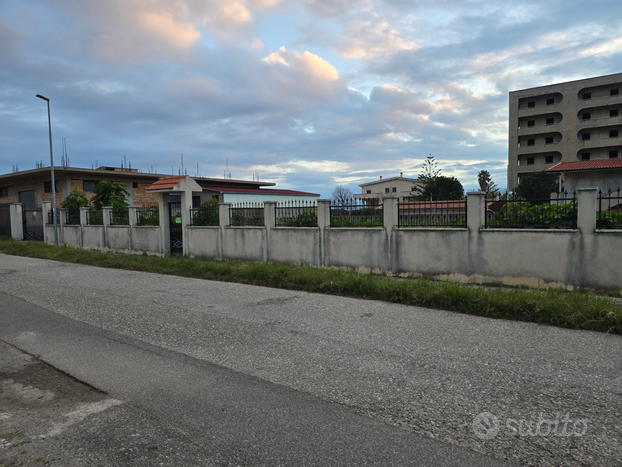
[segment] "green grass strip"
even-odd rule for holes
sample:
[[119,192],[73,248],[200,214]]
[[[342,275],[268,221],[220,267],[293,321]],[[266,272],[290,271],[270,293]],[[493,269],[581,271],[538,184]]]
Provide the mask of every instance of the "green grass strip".
[[435,281],[422,278],[397,280],[384,276],[360,274],[350,270],[258,262],[205,260],[182,257],[148,257],[94,252],[65,247],[58,248],[38,242],[22,242],[0,239],[0,252],[12,255],[25,256],[98,266],[238,283],[386,301],[397,303],[435,308],[491,318],[522,321],[568,328],[622,334],[622,307],[616,304],[611,298],[597,295],[589,291],[568,291],[561,289],[542,290],[476,287],[446,281]]

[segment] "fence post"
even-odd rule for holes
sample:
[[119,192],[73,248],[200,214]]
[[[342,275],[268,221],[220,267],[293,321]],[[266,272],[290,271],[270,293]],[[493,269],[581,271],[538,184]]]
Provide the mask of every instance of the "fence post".
[[169,197],[169,193],[158,193],[159,216],[159,220],[161,244],[161,254],[170,254],[170,233],[169,226],[171,219],[170,220]]
[[265,261],[268,262],[270,261],[270,250],[271,230],[275,227],[276,223],[276,201],[264,201],[264,223],[266,231],[264,254]]
[[[45,244],[53,244],[53,241],[48,241],[47,229],[46,227],[48,223],[49,216],[50,211],[52,211],[51,204],[53,204],[49,201],[42,201],[42,212],[43,234],[43,239]],[[53,232],[52,235],[53,238]]]
[[220,203],[218,204],[219,208],[219,224],[221,228],[229,227],[230,225],[230,211],[231,203]]
[[127,209],[129,209],[129,226],[132,227],[136,227],[138,222],[138,208],[135,206],[131,206]]
[[596,227],[597,193],[597,188],[586,188],[577,190],[578,194],[577,207],[578,210],[577,215],[577,227],[582,235],[592,235],[595,231]]
[[393,196],[389,196],[387,197],[383,197],[383,224],[385,229],[390,233],[394,227],[398,226],[398,205],[399,197]]
[[317,199],[317,206],[318,226],[320,233],[319,237],[320,261],[320,266],[326,266],[326,261],[325,257],[326,253],[326,241],[327,233],[325,229],[329,229],[331,222],[331,199]]
[[112,211],[112,207],[104,207],[102,208],[103,220],[103,226],[108,228],[111,224]]
[[89,207],[81,207],[79,208],[80,220],[80,224],[82,228],[86,225],[87,225],[87,215],[89,212]]
[[470,233],[478,233],[485,223],[485,192],[479,191],[467,192],[467,228]]
[[14,240],[24,240],[23,224],[23,220],[22,203],[12,203],[10,209],[11,235]]

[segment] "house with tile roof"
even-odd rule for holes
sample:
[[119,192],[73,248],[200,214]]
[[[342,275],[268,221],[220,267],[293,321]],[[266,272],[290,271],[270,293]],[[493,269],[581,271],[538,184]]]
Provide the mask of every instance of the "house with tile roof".
[[596,188],[604,194],[610,193],[622,188],[622,159],[613,158],[611,159],[604,159],[566,162],[561,162],[548,169],[548,172],[560,174],[563,178],[564,191],[573,192],[579,189],[586,188]]

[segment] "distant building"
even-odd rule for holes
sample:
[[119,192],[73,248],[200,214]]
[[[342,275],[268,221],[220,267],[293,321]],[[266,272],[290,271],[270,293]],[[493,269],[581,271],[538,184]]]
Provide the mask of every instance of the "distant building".
[[547,171],[562,174],[564,179],[564,190],[570,193],[583,188],[597,188],[604,195],[617,191],[622,185],[622,158],[615,159],[608,159],[584,161],[564,162],[555,165]]
[[[58,207],[70,192],[74,190],[83,191],[89,199],[93,197],[93,191],[98,182],[104,180],[123,183],[129,193],[129,204],[137,206],[149,206],[158,204],[158,193],[146,191],[148,187],[164,176],[160,174],[143,173],[135,169],[108,167],[102,167],[95,169],[66,167],[60,166],[54,168],[56,181],[56,200]],[[193,196],[192,204],[196,206],[215,197],[221,202],[241,203],[239,202],[258,203],[265,201],[301,201],[310,202],[319,198],[319,194],[291,190],[271,189],[262,188],[276,185],[272,182],[249,181],[218,178],[191,177],[203,188],[203,193]],[[52,201],[52,193],[50,167],[46,167],[0,175],[0,204],[21,203],[27,208],[41,207],[43,201]]]
[[360,184],[361,190],[361,194],[355,194],[354,198],[362,201],[366,204],[381,204],[383,196],[398,196],[400,202],[412,199],[422,191],[424,184],[424,180],[403,177],[401,172],[399,177],[394,177],[383,180],[381,175],[379,180],[371,182]]
[[522,177],[532,172],[546,170],[560,163],[573,163],[579,161],[597,161],[622,158],[622,73],[509,92],[509,142],[508,165],[508,190],[514,190]]

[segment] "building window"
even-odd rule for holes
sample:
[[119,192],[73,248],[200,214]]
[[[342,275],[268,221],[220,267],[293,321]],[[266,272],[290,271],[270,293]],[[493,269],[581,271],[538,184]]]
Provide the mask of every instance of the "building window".
[[536,107],[535,106],[535,101],[530,101],[529,103],[528,101],[527,107],[530,108]]
[[581,160],[585,161],[589,161],[590,159],[590,154],[589,152],[585,152],[581,154]]
[[530,146],[536,145],[535,144],[535,139],[528,139],[527,141],[527,145]]
[[554,105],[555,101],[554,103],[554,98],[548,98],[546,101],[546,105]]
[[585,92],[587,93],[583,93],[582,98],[582,99],[587,100],[591,99],[592,95],[591,97],[591,92]]
[[617,117],[619,114],[619,110],[617,109],[612,109],[611,111],[610,109],[609,116],[612,117]]
[[617,88],[613,89],[611,89],[610,92],[610,96],[615,96],[619,95],[619,89]]
[[417,187],[416,186],[412,186],[411,189],[411,191],[417,191]]
[[371,189],[367,189],[366,192],[366,194],[371,194]]
[[0,197],[8,197],[8,188],[6,187],[0,187]]
[[591,118],[591,113],[583,113],[582,116],[582,120],[590,120]]
[[84,180],[83,183],[83,191],[86,193],[90,193],[94,192],[95,188],[96,184],[97,186],[98,181],[90,181]]
[[527,122],[527,126],[530,127],[534,127],[535,125],[535,120],[530,120]]
[[609,137],[612,138],[618,138],[618,130],[610,130],[609,133]]
[[133,182],[133,188],[138,188],[138,183],[137,182]]
[[584,141],[590,140],[590,134],[589,132],[587,133],[582,133],[581,138]]
[[545,142],[545,144],[553,144],[553,138],[552,136],[550,137],[546,137]]
[[549,164],[552,163],[553,163],[553,157],[552,155],[549,155],[545,156],[545,163]]
[[397,191],[396,187],[393,187],[392,190],[393,193],[396,193]]
[[390,192],[389,188],[385,188],[385,193],[389,193]]
[[528,157],[527,160],[527,165],[534,165],[535,163],[535,158],[533,157]]
[[612,159],[617,159],[618,157],[618,150],[612,150],[610,151],[609,152],[609,158]]
[[546,125],[549,125],[554,124],[554,118],[552,117],[546,119]]
[[[44,182],[44,193],[52,193],[52,182],[50,181],[46,181],[48,182]],[[57,179],[55,182],[55,188],[57,194],[60,190],[59,185]]]

